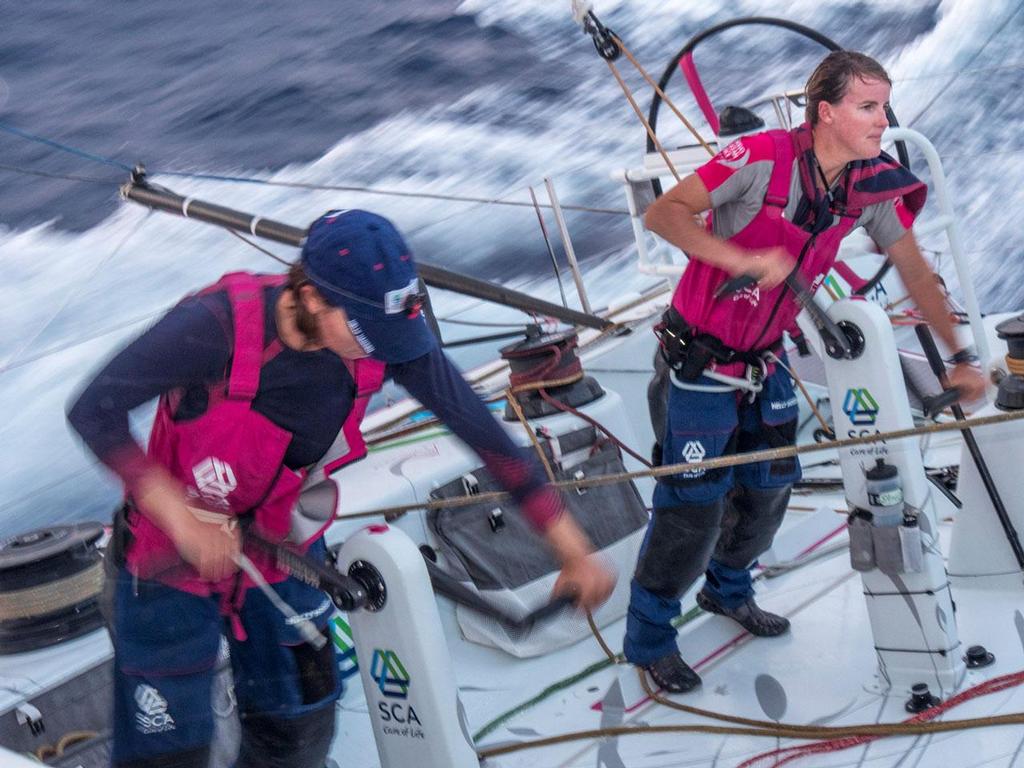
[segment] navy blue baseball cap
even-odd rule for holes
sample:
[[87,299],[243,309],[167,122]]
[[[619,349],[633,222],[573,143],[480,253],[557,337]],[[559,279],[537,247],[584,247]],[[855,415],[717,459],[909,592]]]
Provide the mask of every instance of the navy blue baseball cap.
[[301,264],[308,278],[329,304],[346,310],[351,331],[371,357],[391,363],[400,363],[418,358],[432,350],[438,344],[420,308],[426,297],[422,292],[413,259],[403,239],[392,223],[383,217],[364,210],[331,210],[311,224],[301,255]]

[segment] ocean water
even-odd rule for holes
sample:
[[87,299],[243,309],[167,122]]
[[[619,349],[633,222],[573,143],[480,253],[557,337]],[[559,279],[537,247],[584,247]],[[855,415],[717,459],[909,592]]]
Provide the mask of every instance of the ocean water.
[[[266,256],[219,230],[119,202],[116,189],[127,177],[120,165],[144,162],[154,180],[185,194],[303,226],[328,207],[368,207],[396,220],[419,257],[482,277],[511,282],[554,300],[558,294],[533,210],[440,200],[221,182],[165,174],[174,171],[525,201],[550,176],[563,203],[623,209],[622,191],[608,179],[612,170],[638,164],[645,136],[611,76],[560,0],[393,0],[387,3],[311,0],[294,3],[64,3],[0,4],[0,122],[115,162],[115,166],[0,131],[0,329],[0,536],[62,521],[107,516],[117,496],[116,485],[69,433],[62,416],[68,399],[102,360],[184,293],[232,269],[278,270]],[[598,0],[596,10],[656,77],[689,36],[715,23],[743,15],[786,16],[881,59],[896,81],[893,104],[902,122],[930,136],[944,159],[985,312],[1024,307],[1023,235],[1017,211],[1024,202],[1024,141],[1024,59],[1017,44],[1024,29],[1024,2],[964,0],[777,0],[693,3],[658,0]],[[697,61],[715,103],[740,103],[767,89],[800,86],[823,51],[795,36],[762,27],[729,32],[698,50]],[[623,216],[576,212],[567,218],[595,305],[650,283],[633,270],[630,231]],[[669,92],[700,127],[699,113],[677,76]],[[444,294],[434,298],[441,315],[473,308],[474,302]],[[620,66],[645,109],[649,92],[624,60]],[[663,111],[661,133],[670,145],[687,138]],[[271,244],[270,250],[289,260],[295,253]]]

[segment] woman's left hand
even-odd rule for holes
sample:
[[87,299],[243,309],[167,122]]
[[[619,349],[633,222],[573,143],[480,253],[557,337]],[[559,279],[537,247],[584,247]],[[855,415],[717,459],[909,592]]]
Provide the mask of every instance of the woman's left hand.
[[978,369],[968,363],[962,363],[955,366],[948,375],[948,381],[950,386],[958,388],[961,393],[961,402],[970,403],[980,399],[985,395],[986,383],[985,378]]

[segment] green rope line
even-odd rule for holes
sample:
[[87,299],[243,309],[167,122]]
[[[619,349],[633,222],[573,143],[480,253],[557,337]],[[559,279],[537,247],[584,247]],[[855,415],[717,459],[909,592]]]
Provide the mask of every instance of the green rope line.
[[613,665],[613,661],[606,658],[592,664],[576,674],[550,685],[535,696],[494,719],[474,734],[473,741],[477,742],[491,733],[510,719],[528,709],[552,695],[584,679],[590,675]]
[[[552,684],[533,697],[500,715],[485,725],[473,735],[473,742],[477,743],[511,719],[556,693],[574,685],[591,675],[616,664],[624,662],[624,657],[620,654],[613,659],[603,659],[590,665],[579,672]],[[673,620],[672,625],[677,628],[681,627],[699,616],[704,611],[697,606],[693,606],[689,611]]]
[[368,447],[368,453],[373,453],[422,442],[452,434],[448,429],[441,429],[435,431],[403,439],[372,445]]

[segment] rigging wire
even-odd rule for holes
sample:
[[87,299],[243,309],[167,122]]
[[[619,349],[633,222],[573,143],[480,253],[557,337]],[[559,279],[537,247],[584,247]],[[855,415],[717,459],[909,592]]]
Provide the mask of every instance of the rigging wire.
[[228,227],[223,227],[224,231],[237,238],[248,245],[272,259],[287,267],[292,266],[291,262],[279,256],[250,239],[235,230]]
[[1,374],[43,359],[50,356],[89,342],[106,335],[154,318],[166,312],[171,307],[167,306],[101,330],[89,335],[71,340],[65,343],[47,349],[33,355],[24,356],[16,362],[5,366],[0,372]]
[[450,317],[436,317],[436,321],[450,324],[477,327],[487,327],[511,329],[519,329],[524,327],[525,323],[507,323],[480,321],[461,320]]
[[979,49],[970,58],[963,69],[957,71],[921,110],[909,124],[916,124],[920,119],[938,100],[959,77],[963,71],[970,71],[969,67],[995,38],[1006,29],[1012,20],[1024,7],[1024,2],[1020,2],[1014,10],[1001,24],[997,24],[992,32]]
[[98,263],[86,277],[84,281],[76,282],[75,290],[69,291],[64,300],[46,321],[38,329],[34,334],[30,336],[4,364],[0,366],[0,375],[8,371],[16,364],[27,349],[36,342],[45,331],[78,295],[78,289],[89,283],[112,259],[116,257],[152,214],[152,210],[146,212],[145,216],[141,217],[112,252]]
[[68,174],[61,174],[27,169],[5,164],[0,164],[0,171],[4,171],[26,175],[48,178],[106,185],[120,184],[120,182],[112,179],[103,179],[92,177],[87,177]]
[[127,172],[131,172],[131,166],[109,158],[94,154],[48,138],[26,131],[4,122],[0,122],[0,129],[30,141],[42,144],[66,153],[96,162],[118,168]]
[[[528,208],[534,208],[533,202],[508,200],[497,197],[483,197],[386,189],[357,185],[335,185],[267,180],[250,177],[232,176],[164,170],[150,170],[151,175],[165,175],[208,180],[256,184],[265,186],[324,191],[344,191],[387,196],[460,202]],[[563,210],[611,215],[628,215],[628,209],[575,205],[562,205]],[[552,208],[551,204],[541,204],[542,208]]]

